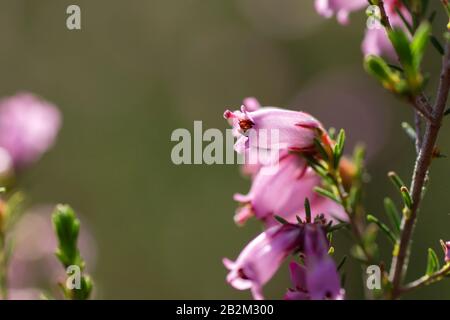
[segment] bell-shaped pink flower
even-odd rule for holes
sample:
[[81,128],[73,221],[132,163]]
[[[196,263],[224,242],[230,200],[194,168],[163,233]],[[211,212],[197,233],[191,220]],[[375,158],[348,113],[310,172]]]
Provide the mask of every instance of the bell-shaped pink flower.
[[[364,55],[372,55],[381,56],[393,62],[397,61],[397,54],[389,39],[385,29],[380,23],[379,26],[374,26],[373,28],[367,29],[362,45],[362,50]],[[399,0],[385,0],[385,7],[391,26],[395,28],[400,28],[409,33],[397,11],[398,9],[409,23],[413,21],[411,15],[404,5]]]
[[349,14],[354,11],[357,11],[369,5],[367,0],[315,0],[315,7],[317,12],[324,17],[329,18],[336,15],[338,22],[342,24],[348,24],[349,20]]
[[302,245],[303,237],[303,227],[298,225],[288,224],[274,226],[268,229],[259,235],[246,246],[234,262],[224,258],[223,263],[229,271],[227,278],[227,282],[237,289],[242,290],[250,289],[253,295],[254,299],[263,299],[262,288],[273,276],[280,266],[286,257]]
[[233,127],[233,134],[239,138],[235,145],[235,150],[240,153],[250,148],[263,149],[284,150],[307,151],[314,148],[314,143],[313,141],[317,134],[316,129],[321,128],[320,122],[307,113],[271,107],[262,107],[255,110],[255,104],[250,104],[251,108],[249,110],[248,103],[241,106],[241,110],[234,111],[226,110],[224,116],[230,123]]
[[446,241],[448,242],[445,242],[444,246],[445,254],[445,262],[450,263],[450,241]]
[[292,262],[290,268],[291,277],[294,288],[290,289],[285,295],[285,299],[290,300],[322,300],[326,299],[341,300],[344,296],[344,292],[340,285],[340,281],[336,266],[332,258],[328,255],[329,245],[324,232],[318,225],[310,224],[305,225],[304,254],[305,266]]
[[53,145],[61,124],[61,118],[60,113],[54,105],[28,93],[21,93],[14,96],[6,98],[0,101],[0,147],[8,152],[15,168],[30,164],[36,160]]
[[243,224],[246,220],[252,216],[264,221],[269,226],[276,224],[275,215],[279,216],[291,223],[296,223],[298,216],[305,219],[305,211],[304,206],[305,198],[309,199],[312,212],[316,215],[324,214],[327,220],[347,220],[347,216],[342,206],[329,199],[319,195],[313,189],[321,184],[321,179],[312,169],[308,167],[305,160],[296,154],[286,154],[279,161],[278,165],[268,166],[263,166],[253,180],[250,191],[247,195],[235,194],[234,199],[241,203],[241,207],[237,210],[234,221],[238,224]]

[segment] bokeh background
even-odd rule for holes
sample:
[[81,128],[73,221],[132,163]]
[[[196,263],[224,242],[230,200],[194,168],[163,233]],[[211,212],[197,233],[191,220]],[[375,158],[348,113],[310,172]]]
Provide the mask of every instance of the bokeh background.
[[[371,178],[366,199],[368,211],[378,216],[383,216],[382,201],[387,194],[399,200],[385,173],[394,169],[407,181],[413,166],[414,147],[400,127],[402,121],[412,121],[412,110],[385,92],[363,71],[360,45],[364,32],[364,12],[352,15],[350,27],[342,27],[333,20],[323,19],[315,13],[312,0],[232,0],[214,1],[192,0],[78,1],[54,0],[0,0],[0,97],[23,90],[32,91],[55,103],[63,111],[64,123],[56,146],[37,164],[20,177],[20,185],[27,191],[31,204],[69,203],[81,214],[95,236],[97,243],[97,263],[94,275],[97,286],[97,298],[188,299],[250,298],[249,292],[238,292],[225,283],[226,271],[221,262],[223,256],[235,258],[243,246],[260,231],[261,226],[253,221],[243,228],[236,228],[232,219],[236,205],[232,199],[232,193],[248,191],[249,181],[240,176],[238,167],[233,165],[173,165],[170,158],[172,130],[187,127],[192,133],[194,120],[203,120],[203,128],[228,128],[221,115],[226,107],[238,107],[245,96],[255,96],[265,105],[274,105],[307,111],[319,118],[327,127],[346,128],[349,139],[348,152],[356,141],[366,142],[368,151],[368,168]],[[413,279],[423,274],[426,266],[426,250],[430,246],[440,253],[439,239],[450,239],[449,159],[433,162],[430,186],[421,211],[408,278]],[[358,265],[350,260],[346,265],[348,298],[362,298],[361,273]],[[265,290],[268,298],[281,298],[289,284],[287,268],[283,268]],[[407,296],[411,298],[450,298],[450,286],[448,281]],[[69,4],[79,4],[82,12],[82,31],[66,30],[66,9]],[[432,74],[429,92],[433,94],[440,60],[436,51],[429,49],[426,69]],[[449,124],[444,124],[439,145],[443,153],[450,153]],[[349,243],[343,236],[336,244],[337,257],[347,253]],[[442,16],[435,22],[441,29],[446,25]],[[387,242],[382,241],[386,254],[391,250]]]

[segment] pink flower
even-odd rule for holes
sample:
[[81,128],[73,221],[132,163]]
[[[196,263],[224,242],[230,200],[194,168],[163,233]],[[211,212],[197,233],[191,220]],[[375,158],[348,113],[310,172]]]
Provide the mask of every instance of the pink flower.
[[336,14],[339,23],[344,24],[348,24],[349,20],[348,18],[350,13],[361,9],[368,6],[368,0],[316,0],[315,3],[316,11],[321,15],[327,18],[329,18]]
[[445,244],[445,262],[450,263],[450,241],[447,241]]
[[250,191],[247,195],[235,194],[234,199],[242,204],[237,211],[235,218],[236,223],[242,224],[253,215],[262,220],[269,226],[273,225],[276,221],[273,216],[278,215],[292,223],[296,223],[296,216],[303,218],[305,217],[304,203],[306,197],[309,199],[312,211],[315,215],[324,214],[326,218],[333,220],[337,218],[341,220],[346,220],[347,216],[343,208],[330,199],[321,196],[314,192],[314,187],[319,186],[321,181],[320,177],[310,168],[306,164],[305,160],[296,154],[286,154],[280,159],[278,164],[273,166],[263,166],[253,180]]
[[237,289],[242,290],[250,289],[253,295],[254,299],[263,299],[262,290],[263,285],[269,281],[278,269],[286,257],[298,248],[302,244],[303,234],[303,230],[302,226],[290,224],[285,224],[272,227],[263,232],[248,244],[243,250],[234,262],[224,258],[223,263],[230,271],[227,276],[227,282]]
[[0,101],[0,147],[7,151],[11,157],[15,167],[20,167],[35,161],[52,146],[59,130],[61,121],[61,117],[57,108],[53,105],[29,93],[21,93],[14,96],[6,98]]
[[295,288],[288,290],[284,299],[291,300],[321,300],[328,299],[339,300],[343,299],[344,293],[340,286],[339,275],[337,271],[336,266],[332,258],[328,255],[329,245],[324,232],[318,225],[307,224],[305,227],[305,237],[304,241],[305,265],[300,265],[294,262],[290,263],[290,268],[291,278]]
[[[365,55],[371,55],[382,56],[392,61],[397,61],[397,55],[389,39],[386,31],[384,27],[382,25],[367,30],[362,44],[362,50]],[[397,0],[389,0],[385,2],[386,12],[389,18],[390,24],[395,28],[400,28],[407,32],[409,31],[406,28],[402,19],[396,10],[400,10],[402,14],[409,23],[412,23],[412,18],[408,10]]]
[[259,108],[259,104],[254,101],[250,103],[248,101],[242,106],[240,111],[235,111],[225,110],[224,116],[230,123],[233,127],[233,134],[239,138],[235,145],[235,150],[240,153],[250,148],[263,149],[307,151],[314,148],[313,138],[317,135],[316,129],[322,128],[320,122],[308,114],[301,112],[282,109],[271,107],[265,107]]

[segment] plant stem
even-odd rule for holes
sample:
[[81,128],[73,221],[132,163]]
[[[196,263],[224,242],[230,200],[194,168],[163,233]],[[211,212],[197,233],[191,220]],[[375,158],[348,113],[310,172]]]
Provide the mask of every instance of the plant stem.
[[401,294],[403,294],[432,283],[439,280],[440,278],[445,276],[450,273],[450,263],[446,265],[442,268],[442,269],[435,273],[431,275],[426,275],[406,285],[399,290]]
[[383,25],[388,31],[392,30],[392,25],[391,27],[390,21],[385,9],[384,2],[383,0],[379,0],[378,4],[379,10],[380,8],[381,21]]
[[427,122],[422,144],[416,160],[410,191],[411,190],[413,204],[410,213],[403,216],[401,227],[401,237],[397,245],[398,251],[394,254],[391,266],[391,271],[390,278],[393,285],[392,294],[392,298],[397,299],[401,293],[400,286],[407,269],[408,263],[408,258],[411,240],[415,225],[424,186],[433,154],[434,149],[447,102],[450,85],[450,46],[447,41],[446,52],[443,58],[440,80],[436,101],[432,111],[432,121]]
[[361,249],[366,259],[367,266],[373,262],[373,257],[367,249],[364,243],[363,237],[355,215],[354,209],[349,206],[348,201],[348,196],[342,184],[342,180],[338,171],[334,170],[331,173],[336,188],[338,192],[339,199],[340,199],[343,207],[349,218],[349,221],[353,235],[357,243]]
[[420,115],[416,110],[414,113],[415,129],[416,135],[416,139],[415,144],[417,156],[420,152],[420,151],[422,143],[422,123]]

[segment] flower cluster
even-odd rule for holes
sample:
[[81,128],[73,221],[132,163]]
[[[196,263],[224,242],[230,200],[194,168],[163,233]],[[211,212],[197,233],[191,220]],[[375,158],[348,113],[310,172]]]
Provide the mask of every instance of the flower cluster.
[[[330,242],[330,234],[343,226],[348,226],[355,242],[350,251],[354,258],[365,265],[379,265],[379,289],[371,293],[371,297],[395,299],[414,289],[442,280],[450,274],[450,242],[441,241],[445,262],[442,268],[437,253],[429,247],[426,274],[415,281],[404,284],[412,235],[432,159],[441,157],[437,147],[437,136],[445,115],[450,114],[446,108],[450,83],[450,22],[444,34],[446,49],[432,33],[432,25],[435,12],[428,17],[426,1],[374,0],[315,0],[316,8],[319,14],[328,18],[335,16],[341,24],[348,24],[350,13],[367,8],[368,22],[362,46],[365,70],[378,79],[382,86],[414,107],[415,129],[405,122],[402,126],[415,143],[417,156],[410,190],[394,171],[388,174],[404,204],[401,212],[390,198],[385,198],[385,213],[389,220],[389,225],[365,211],[362,201],[362,188],[365,182],[364,157],[363,149],[355,148],[352,162],[343,156],[345,133],[342,129],[336,137],[334,130],[326,131],[318,120],[305,113],[270,107],[262,107],[255,98],[246,98],[240,110],[224,112],[237,139],[235,150],[245,155],[245,163],[242,171],[253,179],[248,194],[235,194],[234,199],[240,203],[233,220],[240,225],[250,218],[255,217],[264,223],[266,230],[247,245],[235,262],[225,259],[224,263],[230,271],[227,277],[228,282],[237,289],[251,289],[255,299],[263,299],[262,289],[289,255],[299,256],[300,263],[291,261],[290,270],[293,285],[285,295],[285,299],[343,299],[345,293],[341,287],[337,268],[329,253],[334,251]],[[422,63],[429,42],[443,58],[439,87],[433,106],[426,93],[427,83]],[[380,256],[376,235],[379,230],[392,242],[392,261],[389,274]],[[445,11],[450,19],[450,3],[442,1]]]
[[[267,162],[249,163],[247,156],[243,171],[250,174],[252,178],[252,185],[248,194],[235,194],[234,198],[240,205],[234,217],[235,222],[241,226],[248,218],[255,217],[264,223],[266,230],[249,243],[234,262],[224,258],[224,264],[230,271],[226,280],[238,290],[251,289],[255,299],[263,299],[262,286],[269,281],[287,256],[294,253],[305,255],[305,267],[301,266],[302,274],[306,275],[305,282],[300,285],[295,275],[294,287],[303,295],[287,294],[287,298],[298,297],[317,299],[327,298],[334,299],[342,297],[339,280],[334,262],[328,255],[329,244],[326,239],[324,226],[339,221],[347,221],[347,216],[343,207],[332,200],[316,193],[315,188],[321,185],[321,178],[309,165],[305,157],[317,154],[316,145],[317,141],[331,150],[334,143],[317,119],[306,113],[271,107],[263,107],[253,98],[246,98],[240,110],[232,112],[228,110],[223,114],[230,122],[237,140],[235,147],[236,151],[247,155],[275,149],[277,158]],[[261,139],[261,130],[276,130],[278,139]],[[319,276],[323,271],[327,273],[325,277]],[[248,133],[254,129],[254,135]]]

